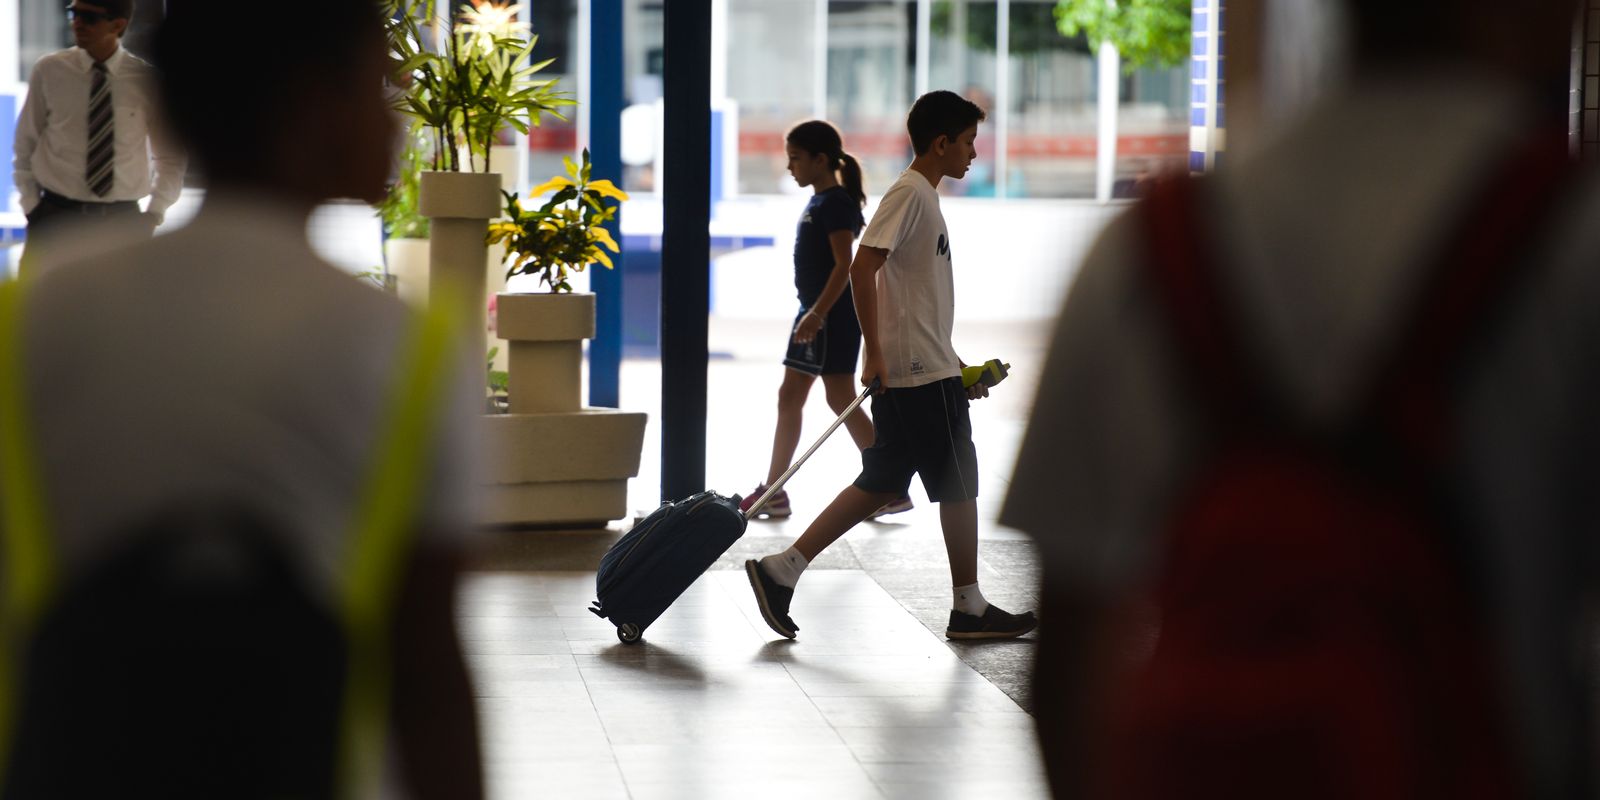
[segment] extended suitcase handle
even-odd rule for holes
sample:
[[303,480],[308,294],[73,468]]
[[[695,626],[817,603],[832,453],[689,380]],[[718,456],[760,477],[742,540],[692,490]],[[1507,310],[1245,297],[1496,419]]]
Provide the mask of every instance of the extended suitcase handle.
[[809,449],[775,481],[766,490],[760,497],[744,514],[746,521],[754,519],[764,506],[782,489],[786,482],[832,434],[867,398],[881,387],[881,379],[875,376],[872,383],[862,391],[834,421]]

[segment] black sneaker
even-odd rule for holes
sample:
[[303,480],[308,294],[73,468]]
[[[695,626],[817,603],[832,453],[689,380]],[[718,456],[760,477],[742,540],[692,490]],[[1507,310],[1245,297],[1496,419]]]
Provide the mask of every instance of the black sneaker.
[[981,617],[952,610],[946,633],[947,638],[958,640],[1016,638],[1031,631],[1038,625],[1034,611],[1018,615],[1010,614],[991,604]]
[[763,618],[772,630],[789,639],[796,638],[798,627],[787,614],[794,592],[792,588],[782,586],[768,576],[756,560],[746,560],[745,568]]

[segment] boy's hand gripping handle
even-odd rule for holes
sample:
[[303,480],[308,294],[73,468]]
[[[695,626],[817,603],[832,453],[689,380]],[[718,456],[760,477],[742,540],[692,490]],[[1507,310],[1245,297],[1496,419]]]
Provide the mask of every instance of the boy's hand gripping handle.
[[744,514],[746,521],[753,519],[760,511],[783,487],[788,479],[792,476],[850,415],[856,411],[866,398],[878,390],[881,385],[881,379],[874,378],[871,385],[863,390],[824,432],[814,444],[770,486]]

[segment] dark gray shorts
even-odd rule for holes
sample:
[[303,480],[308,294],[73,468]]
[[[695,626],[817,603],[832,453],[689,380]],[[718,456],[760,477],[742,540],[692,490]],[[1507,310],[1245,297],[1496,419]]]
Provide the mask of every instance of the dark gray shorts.
[[875,441],[862,455],[863,468],[853,485],[867,492],[904,495],[914,474],[920,475],[930,502],[974,500],[978,495],[977,459],[971,433],[969,402],[959,377],[952,377],[930,384],[909,388],[893,388],[873,397],[872,407]]
[[813,342],[801,345],[793,340],[793,332],[808,309],[801,308],[790,330],[789,346],[783,362],[785,366],[813,375],[855,374],[861,346],[861,331],[852,305],[847,302],[835,304]]

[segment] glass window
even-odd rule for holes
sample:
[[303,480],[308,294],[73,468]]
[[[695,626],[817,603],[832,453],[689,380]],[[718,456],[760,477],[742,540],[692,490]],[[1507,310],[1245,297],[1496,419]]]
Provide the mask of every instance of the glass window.
[[1013,0],[1010,10],[1009,43],[1010,55],[1006,193],[1010,197],[1092,197],[1094,193],[1097,144],[1097,63],[1083,37],[1066,38],[1056,29],[1053,3]]
[[941,192],[974,196],[995,196],[996,123],[998,116],[996,101],[998,67],[996,30],[998,5],[994,0],[937,0],[932,4],[930,20],[929,90],[947,90],[957,92],[984,109],[988,116],[980,127],[976,147],[979,155],[964,180],[941,182]]
[[[1011,0],[1010,43],[1011,60],[1007,182],[1008,197],[1093,197],[1095,180],[1098,118],[1098,60],[1083,37],[1065,38],[1055,26],[1053,0]],[[1186,66],[1167,69],[1138,69],[1122,77],[1118,129],[1116,179],[1125,180],[1185,161],[1188,147]]]
[[[535,77],[558,78],[560,88],[578,100],[580,78],[577,0],[524,0],[521,18],[529,21],[531,33],[539,37],[531,55],[535,63],[553,58],[557,60]],[[569,119],[565,121],[548,114],[543,116],[540,124],[529,131],[526,179],[530,186],[537,186],[552,176],[564,173],[563,157],[572,156],[577,152],[577,106],[558,110]]]
[[905,115],[914,96],[916,5],[909,0],[879,0],[853,1],[831,0],[828,4],[827,35],[827,118],[840,128],[846,148],[861,160],[867,192],[877,195],[889,187],[910,160],[911,150],[904,128]]
[[783,138],[790,127],[813,116],[817,78],[816,61],[822,57],[817,42],[817,3],[823,0],[729,0],[727,47],[727,95],[738,104],[739,192],[768,194],[781,190],[788,179]]
[[71,46],[72,41],[64,8],[66,3],[61,0],[20,0],[19,52],[19,81],[27,81],[34,63],[47,54]]
[[[629,150],[628,142],[637,141],[645,159],[656,154],[660,133],[657,102],[663,97],[664,57],[664,0],[624,0],[624,43],[625,47],[624,84],[625,105],[629,107],[623,122],[625,151]],[[638,163],[627,163],[624,169],[624,190],[631,192],[651,192],[656,188],[655,173],[656,165],[641,158]]]

